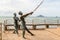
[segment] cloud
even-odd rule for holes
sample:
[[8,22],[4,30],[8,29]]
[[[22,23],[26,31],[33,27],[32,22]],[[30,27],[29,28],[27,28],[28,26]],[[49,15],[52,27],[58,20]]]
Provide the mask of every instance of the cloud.
[[[9,13],[10,10],[10,13],[13,13],[13,12],[19,12],[20,10],[23,11],[23,13],[25,13],[34,10],[34,9],[37,6],[37,4],[39,4],[40,0],[0,0],[0,12],[2,16],[1,10],[3,12],[3,15],[5,15],[7,11]],[[33,16],[37,16],[38,14],[41,14],[46,16],[51,16],[51,14],[53,14],[52,16],[56,16],[56,15],[59,16],[60,14],[59,13],[60,13],[59,9],[60,10],[60,0],[44,0],[43,4],[34,12]],[[9,14],[9,15],[12,15],[12,14]],[[37,13],[39,13],[37,14]],[[54,15],[54,14],[56,14]]]
[[41,8],[40,6],[38,10],[37,8],[37,10],[34,14],[35,16],[38,15],[37,13],[47,16],[60,16],[60,0],[59,1],[57,0],[54,1],[50,0],[51,1],[45,0],[43,4],[42,3]]

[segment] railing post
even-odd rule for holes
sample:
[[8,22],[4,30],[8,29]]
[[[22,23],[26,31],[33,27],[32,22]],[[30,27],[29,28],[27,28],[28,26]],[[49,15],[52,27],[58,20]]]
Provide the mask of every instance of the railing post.
[[46,28],[49,28],[49,25],[46,25]]
[[36,29],[36,25],[33,25],[33,29],[35,30]]
[[7,30],[7,26],[5,24],[5,30]]
[[[57,20],[57,24],[59,24],[59,20]],[[56,26],[59,27],[59,25]]]
[[2,40],[2,23],[0,23],[0,40]]
[[6,27],[7,21],[6,19],[4,22],[4,30],[7,30],[7,25]]

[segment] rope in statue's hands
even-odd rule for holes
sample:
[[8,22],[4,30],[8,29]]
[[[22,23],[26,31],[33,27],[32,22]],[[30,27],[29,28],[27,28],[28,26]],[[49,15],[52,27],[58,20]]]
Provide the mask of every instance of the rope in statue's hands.
[[36,11],[41,5],[42,4],[44,0],[42,0],[40,3],[32,12]]
[[40,7],[44,0],[42,0],[39,4],[38,6],[37,4],[37,6],[34,10],[29,13],[30,14],[32,15],[36,10]]

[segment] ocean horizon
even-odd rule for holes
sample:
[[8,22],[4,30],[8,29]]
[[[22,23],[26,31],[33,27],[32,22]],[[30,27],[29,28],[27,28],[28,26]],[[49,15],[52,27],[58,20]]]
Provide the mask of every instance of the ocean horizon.
[[[26,19],[25,17],[26,24],[60,24],[60,17],[27,17]],[[14,24],[14,22],[13,17],[0,17],[0,23],[3,23],[4,25],[4,21],[8,22],[5,24]],[[53,28],[60,27],[60,26],[55,25],[51,25],[48,27]],[[42,26],[37,26],[37,28],[46,28],[46,26],[44,25],[40,25]],[[33,26],[28,26],[26,27],[31,28]],[[12,27],[7,27],[10,28]],[[14,28],[13,26],[12,28]]]

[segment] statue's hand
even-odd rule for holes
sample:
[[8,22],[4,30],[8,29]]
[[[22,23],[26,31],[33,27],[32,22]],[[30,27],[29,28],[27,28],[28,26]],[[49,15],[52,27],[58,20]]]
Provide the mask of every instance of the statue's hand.
[[31,16],[33,13],[34,12],[30,12]]

